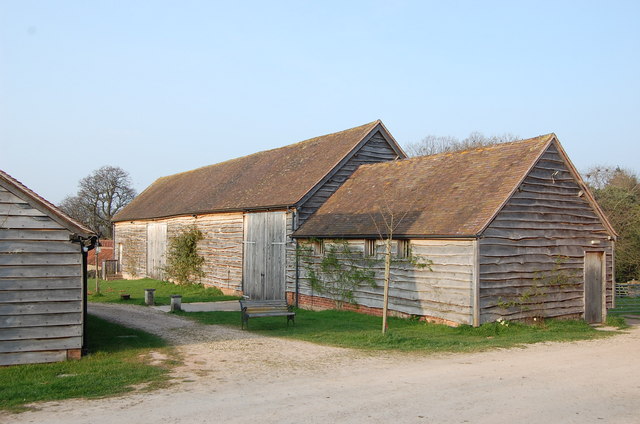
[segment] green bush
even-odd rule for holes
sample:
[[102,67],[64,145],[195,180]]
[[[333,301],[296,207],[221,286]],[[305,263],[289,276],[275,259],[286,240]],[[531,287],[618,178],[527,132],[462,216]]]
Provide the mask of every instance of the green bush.
[[194,226],[186,230],[182,231],[180,234],[170,239],[169,250],[167,256],[167,264],[165,271],[170,279],[181,285],[194,283],[196,279],[202,278],[204,274],[202,267],[205,258],[197,254],[197,243],[203,239],[203,233]]

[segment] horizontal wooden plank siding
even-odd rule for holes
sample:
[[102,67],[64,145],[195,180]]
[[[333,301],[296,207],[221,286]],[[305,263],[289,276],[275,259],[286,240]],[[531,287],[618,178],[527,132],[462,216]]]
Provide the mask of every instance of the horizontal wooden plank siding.
[[82,306],[81,302],[75,301],[51,301],[47,302],[37,302],[15,303],[0,303],[0,316],[5,315],[38,314],[56,314],[72,312],[78,312],[82,311]]
[[79,312],[72,312],[74,313],[37,314],[27,315],[23,314],[19,315],[6,315],[0,316],[0,328],[25,327],[35,327],[55,325],[80,325],[82,322],[82,314]]
[[124,278],[144,278],[147,274],[147,255],[146,251],[147,245],[147,221],[138,221],[130,222],[126,222],[119,222],[115,224],[114,241],[115,251],[123,254],[118,258],[121,262],[121,270]]
[[579,196],[581,189],[556,148],[552,144],[484,233],[480,241],[480,294],[481,322],[489,322],[501,317],[508,319],[523,319],[537,317],[580,317],[584,312],[584,257],[586,251],[605,251],[607,266],[606,275],[607,305],[611,306],[612,270],[612,246],[604,226],[584,196]]
[[0,366],[11,365],[57,362],[67,360],[67,350],[54,350],[52,351],[37,351],[31,352],[9,353],[0,353]]
[[0,240],[30,240],[35,241],[46,240],[69,241],[69,231],[65,230],[43,230],[45,229],[37,230],[20,230],[4,229],[0,228]]
[[82,298],[82,292],[77,287],[72,289],[40,290],[3,291],[0,291],[0,303],[44,302],[59,301],[80,301]]
[[[205,276],[201,281],[204,285],[212,285],[231,292],[242,290],[243,213],[219,213],[206,215],[175,217],[155,220],[156,223],[167,223],[167,250],[170,239],[194,225],[203,233],[203,240],[198,243],[198,253],[205,258],[203,269]],[[117,252],[122,243],[122,265],[123,275],[127,278],[139,278],[147,276],[146,266],[147,262],[147,224],[153,221],[135,221],[133,222],[118,222],[115,226],[115,244]]]
[[351,175],[360,165],[365,164],[394,160],[397,156],[397,154],[384,138],[380,132],[377,132],[359,149],[357,153],[353,156],[327,181],[298,209],[298,227],[325,202]]
[[53,289],[74,289],[78,287],[78,282],[77,277],[64,277],[44,278],[34,279],[8,278],[2,279],[2,283],[0,286],[0,291],[36,290]]
[[2,187],[0,196],[0,365],[5,365],[65,360],[69,349],[80,349],[82,345],[82,319],[83,285],[82,255],[80,245],[70,241],[71,232],[41,211]]
[[[430,317],[461,324],[472,324],[473,241],[467,240],[410,240],[412,253],[416,258],[433,262],[430,268],[420,268],[409,263],[395,260],[392,264],[389,297],[389,310],[404,314]],[[356,302],[360,305],[371,308],[382,308],[384,279],[383,240],[377,240],[376,259],[371,267],[375,272],[376,287],[362,286],[355,292]],[[305,254],[300,255],[299,274],[299,293],[306,296],[319,296],[310,286],[308,276],[309,264],[319,264],[321,256]],[[295,267],[290,267],[288,279],[289,283],[287,291],[295,292]],[[364,251],[364,240],[349,240],[349,246],[352,251]],[[397,241],[392,243],[393,255],[397,255]],[[332,241],[325,241],[327,247]]]
[[51,338],[37,339],[11,340],[0,340],[0,353],[21,352],[32,352],[42,350],[60,350],[77,349],[81,348],[82,342],[82,337],[76,337]]

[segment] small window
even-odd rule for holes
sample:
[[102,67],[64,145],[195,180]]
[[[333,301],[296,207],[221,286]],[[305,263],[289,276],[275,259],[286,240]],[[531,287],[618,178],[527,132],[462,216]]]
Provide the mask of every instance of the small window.
[[376,252],[376,239],[365,239],[364,254],[365,256],[369,256],[370,257],[375,256]]
[[410,248],[410,244],[409,240],[398,240],[397,243],[397,257],[400,258],[409,258],[411,253]]
[[322,239],[313,241],[313,251],[314,255],[324,255],[325,251],[324,241],[325,240]]

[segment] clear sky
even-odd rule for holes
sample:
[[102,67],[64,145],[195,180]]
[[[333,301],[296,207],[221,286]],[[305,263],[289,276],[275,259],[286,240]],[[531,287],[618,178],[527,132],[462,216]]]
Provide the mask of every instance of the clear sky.
[[594,164],[618,165],[640,171],[640,1],[325,1],[69,1],[0,0],[0,167],[55,204],[76,191],[78,180],[102,165],[120,166],[131,174],[135,188],[140,192],[156,178],[356,126],[380,118],[401,144],[416,142],[428,134],[464,137],[474,130],[489,135],[508,132],[526,138],[555,131],[576,166],[583,170]]

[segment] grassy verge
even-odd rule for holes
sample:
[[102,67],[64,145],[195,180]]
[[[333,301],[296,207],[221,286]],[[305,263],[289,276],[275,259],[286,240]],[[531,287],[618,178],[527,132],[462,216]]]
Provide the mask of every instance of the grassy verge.
[[142,331],[130,329],[100,319],[89,315],[87,325],[89,354],[80,360],[55,363],[0,367],[0,409],[18,411],[26,409],[24,405],[33,402],[59,400],[73,398],[92,398],[119,394],[133,390],[132,386],[146,383],[149,388],[160,386],[167,379],[169,367],[176,362],[169,360],[162,366],[147,365],[146,360],[151,351],[159,351],[165,354],[171,353],[162,339]]
[[[100,294],[96,294],[95,289],[95,280],[89,280],[89,290],[88,301],[93,302],[124,303],[144,305],[144,290],[148,288],[156,289],[154,298],[157,305],[166,305],[170,304],[170,295],[182,295],[182,303],[195,302],[211,302],[227,300],[236,300],[238,297],[223,295],[219,289],[214,287],[204,287],[201,285],[179,285],[157,280],[145,278],[137,280],[126,280],[100,281]],[[131,296],[130,300],[121,300],[120,294],[128,294]]]
[[[320,344],[359,349],[434,352],[469,352],[497,348],[507,348],[525,344],[549,341],[569,341],[604,338],[614,333],[595,330],[583,321],[547,320],[543,323],[533,326],[510,322],[504,324],[496,323],[485,324],[477,328],[462,326],[456,328],[411,320],[393,318],[389,320],[389,329],[387,337],[380,334],[381,318],[345,311],[326,311],[316,312],[297,309],[296,318],[296,325],[287,328],[285,317],[256,318],[249,321],[250,331],[267,335],[308,341]],[[219,324],[240,327],[240,312],[209,312],[187,313],[179,313],[207,324]]]

